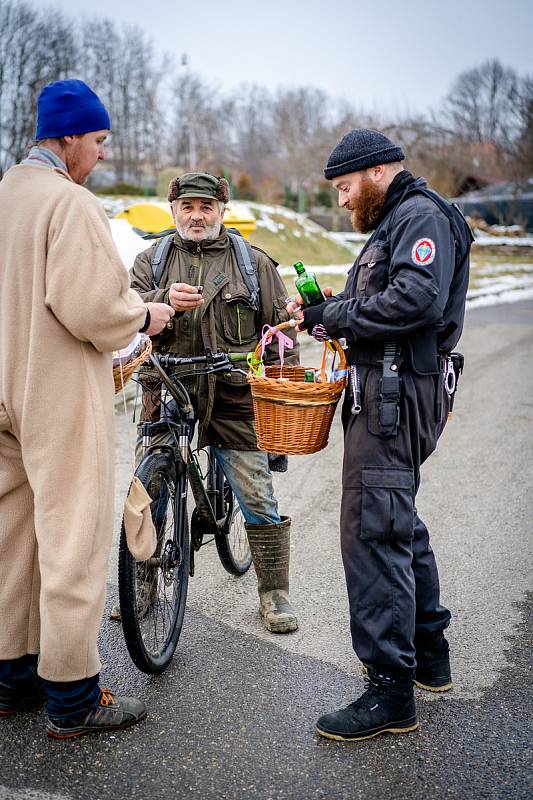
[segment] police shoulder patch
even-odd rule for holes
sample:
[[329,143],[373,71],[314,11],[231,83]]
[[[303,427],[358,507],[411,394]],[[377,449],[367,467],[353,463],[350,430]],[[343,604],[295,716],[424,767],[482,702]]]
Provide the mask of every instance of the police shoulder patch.
[[432,263],[436,254],[436,249],[435,244],[431,238],[422,238],[417,240],[413,246],[411,253],[411,257],[414,264],[422,266]]

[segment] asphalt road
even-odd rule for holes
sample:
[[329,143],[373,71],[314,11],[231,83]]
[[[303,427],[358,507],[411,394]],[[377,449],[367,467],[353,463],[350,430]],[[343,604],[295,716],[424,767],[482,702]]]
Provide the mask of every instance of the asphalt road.
[[[106,621],[101,635],[102,681],[122,692],[139,693],[150,707],[147,722],[129,731],[63,743],[45,740],[41,713],[32,710],[0,722],[0,800],[119,800],[143,797],[255,799],[354,798],[430,799],[527,798],[532,796],[531,743],[532,613],[531,561],[533,518],[529,505],[533,484],[533,301],[478,309],[469,313],[460,347],[467,359],[452,418],[435,453],[424,467],[417,508],[429,527],[440,568],[443,600],[454,613],[449,635],[452,647],[455,690],[444,697],[417,693],[421,730],[407,736],[387,736],[364,743],[340,744],[318,739],[313,730],[318,715],[353,700],[363,687],[360,667],[350,647],[345,589],[338,543],[339,482],[342,439],[336,418],[328,448],[319,455],[290,458],[289,474],[275,476],[281,510],[293,517],[291,593],[300,618],[300,630],[288,636],[271,636],[262,630],[258,615],[254,574],[232,579],[219,565],[213,546],[202,549],[190,588],[189,609],[175,658],[165,674],[153,679],[138,672],[129,661],[119,625]],[[118,413],[117,518],[130,474],[134,435],[125,417]],[[113,559],[109,571],[109,603],[116,597],[116,569]],[[313,364],[317,352],[307,346],[304,361]]]

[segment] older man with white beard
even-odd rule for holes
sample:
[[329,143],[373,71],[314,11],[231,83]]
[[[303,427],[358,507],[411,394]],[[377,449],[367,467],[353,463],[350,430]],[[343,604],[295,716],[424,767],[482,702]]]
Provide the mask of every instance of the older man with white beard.
[[[145,301],[169,303],[176,312],[175,318],[154,341],[154,350],[185,356],[203,354],[205,350],[246,353],[254,348],[266,323],[273,326],[289,319],[285,309],[286,289],[276,270],[277,265],[266,253],[240,240],[239,244],[247,248],[251,263],[255,262],[259,296],[251,293],[240,269],[232,240],[222,222],[228,195],[228,181],[206,173],[187,173],[171,182],[168,195],[176,227],[164,263],[159,266],[160,276],[154,281],[154,257],[158,244],[138,255],[132,270],[132,285]],[[239,502],[243,514],[257,577],[261,616],[267,631],[285,633],[298,629],[297,618],[289,602],[290,519],[279,515],[267,454],[257,449],[251,393],[244,375],[233,374],[197,377],[190,390],[199,421],[199,446],[211,446]],[[144,393],[143,421],[159,418],[156,380],[151,390]],[[272,364],[279,360],[277,348],[270,346],[265,357]],[[287,363],[298,363],[297,344],[285,359]]]

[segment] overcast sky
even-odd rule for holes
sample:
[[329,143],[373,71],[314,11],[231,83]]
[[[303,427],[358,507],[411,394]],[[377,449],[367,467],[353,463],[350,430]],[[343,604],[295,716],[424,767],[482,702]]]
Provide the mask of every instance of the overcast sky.
[[190,69],[222,88],[232,89],[244,81],[265,86],[316,86],[334,96],[346,98],[359,109],[381,112],[388,117],[398,113],[424,111],[438,106],[458,73],[495,57],[522,75],[533,73],[533,0],[286,0],[171,0],[83,0],[49,0],[50,7],[60,8],[69,16],[93,14],[142,27],[162,52],[173,53],[178,64],[182,53],[187,53]]

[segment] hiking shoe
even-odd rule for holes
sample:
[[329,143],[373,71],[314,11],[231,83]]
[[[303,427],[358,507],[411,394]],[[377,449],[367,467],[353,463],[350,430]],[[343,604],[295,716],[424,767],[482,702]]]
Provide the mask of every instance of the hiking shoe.
[[415,639],[417,663],[414,680],[415,685],[421,689],[433,692],[443,692],[451,690],[453,687],[449,655],[449,645],[443,633],[440,631]]
[[102,688],[97,702],[89,711],[85,711],[74,717],[66,719],[60,719],[47,717],[46,724],[46,729],[49,736],[58,739],[67,739],[87,734],[118,730],[129,727],[143,720],[146,716],[146,708],[143,702],[137,698],[125,697],[117,697],[107,689]]
[[0,682],[0,716],[9,716],[33,704],[44,701],[45,697],[44,687],[40,678],[36,683],[32,684],[27,683],[14,686]]
[[363,695],[343,709],[323,716],[318,720],[316,727],[317,733],[326,738],[342,741],[359,741],[369,739],[387,732],[395,734],[411,732],[418,728],[417,714],[411,681],[403,682],[401,686],[387,686],[382,679],[386,676],[375,676],[371,669],[367,681],[367,688]]

